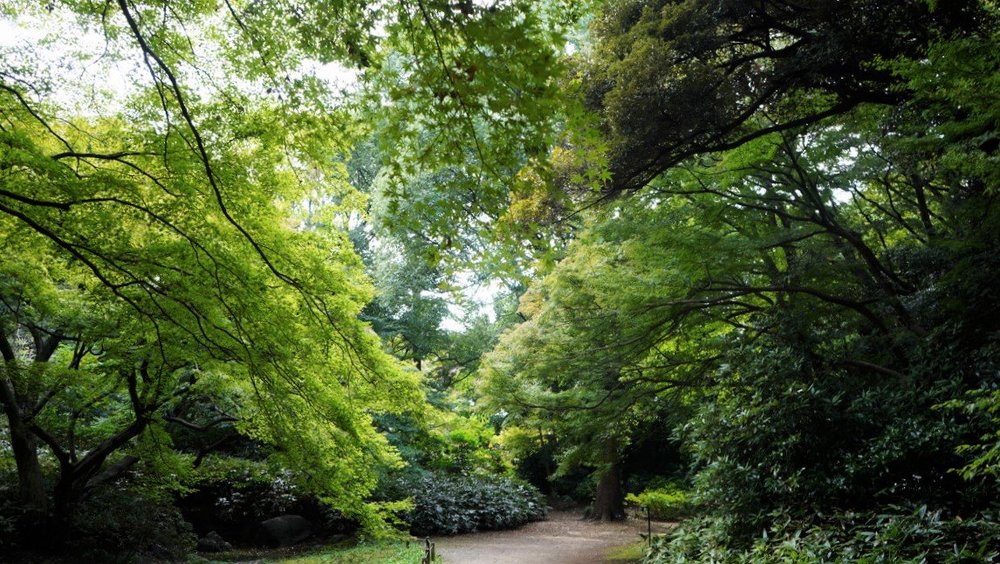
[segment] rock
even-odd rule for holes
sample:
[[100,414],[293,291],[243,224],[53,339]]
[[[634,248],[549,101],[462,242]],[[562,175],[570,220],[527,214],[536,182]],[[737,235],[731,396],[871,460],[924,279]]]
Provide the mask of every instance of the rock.
[[224,540],[219,534],[214,531],[211,531],[198,541],[197,546],[197,550],[200,552],[221,552],[231,550],[232,548],[231,544]]
[[259,523],[259,538],[262,543],[271,546],[288,546],[303,541],[311,535],[312,527],[308,520],[298,515],[283,515]]
[[345,534],[334,534],[327,537],[323,538],[323,543],[329,545],[336,544],[351,537]]
[[173,562],[179,560],[171,551],[159,544],[154,543],[147,547],[142,556],[141,560],[145,562]]

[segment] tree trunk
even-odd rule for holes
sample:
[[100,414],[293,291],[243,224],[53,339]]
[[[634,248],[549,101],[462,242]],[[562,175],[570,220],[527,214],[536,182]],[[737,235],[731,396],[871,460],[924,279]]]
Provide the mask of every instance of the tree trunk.
[[0,368],[0,403],[7,419],[11,446],[13,452],[18,479],[19,498],[29,513],[43,514],[47,509],[47,495],[45,490],[42,469],[39,462],[37,442],[25,423],[7,370],[14,369],[14,361],[6,361]]
[[33,436],[20,421],[16,425],[8,414],[10,437],[18,478],[19,499],[28,511],[41,514],[47,510],[48,500],[44,484],[42,469],[39,461],[37,444]]
[[601,476],[596,490],[592,516],[593,520],[608,521],[616,521],[625,519],[624,504],[624,492],[622,486],[622,476],[620,467],[617,462],[613,462]]

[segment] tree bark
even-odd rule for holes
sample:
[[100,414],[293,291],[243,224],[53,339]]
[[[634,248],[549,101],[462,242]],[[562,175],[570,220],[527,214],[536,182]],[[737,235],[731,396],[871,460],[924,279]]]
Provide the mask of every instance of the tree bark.
[[[11,445],[18,477],[18,486],[19,498],[29,512],[41,514],[47,510],[48,506],[42,470],[38,456],[38,446],[34,436],[25,422],[9,372],[17,370],[16,360],[7,356],[8,347],[0,347],[4,349],[4,361],[0,368],[0,404],[7,419]],[[6,345],[6,338],[0,334],[0,338]]]
[[4,401],[8,423],[10,439],[18,477],[18,486],[19,498],[29,512],[44,513],[48,507],[48,500],[44,484],[42,469],[39,461],[37,443],[34,437],[22,422],[19,414],[10,414]]
[[624,493],[622,485],[622,475],[620,465],[615,460],[600,477],[595,494],[592,516],[593,520],[608,521],[618,521],[625,519],[624,502]]

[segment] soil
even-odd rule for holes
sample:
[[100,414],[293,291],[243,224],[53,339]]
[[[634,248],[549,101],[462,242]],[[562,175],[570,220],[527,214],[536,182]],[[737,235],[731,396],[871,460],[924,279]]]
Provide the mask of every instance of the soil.
[[[436,551],[443,559],[446,564],[593,564],[624,561],[610,558],[611,554],[622,547],[636,544],[646,532],[647,525],[645,520],[628,520],[624,522],[603,523],[582,519],[582,511],[558,511],[550,513],[546,521],[532,523],[516,530],[487,532],[432,539],[436,546]],[[653,522],[653,534],[666,532],[673,524]]]

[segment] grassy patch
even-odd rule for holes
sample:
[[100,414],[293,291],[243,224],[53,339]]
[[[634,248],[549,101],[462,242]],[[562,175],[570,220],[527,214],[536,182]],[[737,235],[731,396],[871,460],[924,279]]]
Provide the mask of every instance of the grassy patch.
[[627,563],[640,562],[643,558],[648,545],[644,539],[631,544],[610,550],[605,556],[609,561],[619,563]]
[[415,539],[407,543],[402,540],[365,542],[352,539],[328,545],[298,546],[273,549],[239,549],[213,555],[209,559],[196,556],[189,561],[193,564],[220,564],[226,562],[244,562],[249,561],[267,563],[302,564],[366,564],[373,563],[398,564],[412,564],[420,561],[424,553],[423,542]]
[[375,562],[389,564],[412,564],[420,561],[424,553],[422,541],[411,541],[408,547],[405,541],[381,541],[373,542],[343,543],[290,558],[281,558],[268,561],[293,564],[366,564]]

